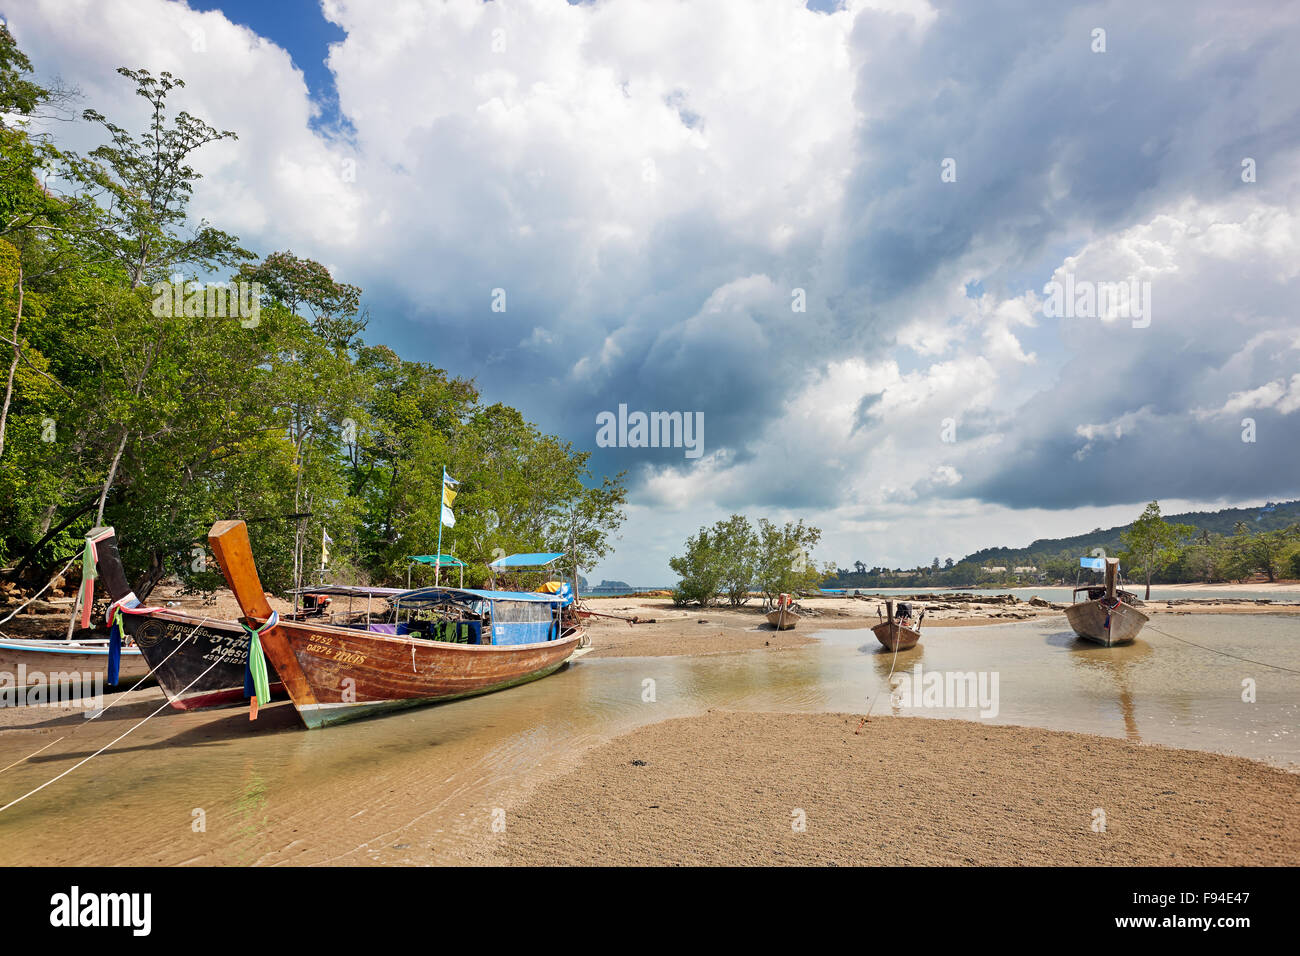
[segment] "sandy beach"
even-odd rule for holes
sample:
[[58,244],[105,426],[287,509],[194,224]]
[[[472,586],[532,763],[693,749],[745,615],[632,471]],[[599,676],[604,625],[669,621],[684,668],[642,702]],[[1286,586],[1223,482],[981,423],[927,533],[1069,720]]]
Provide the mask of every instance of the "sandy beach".
[[1292,865],[1300,861],[1300,830],[1296,817],[1300,778],[1246,759],[1152,746],[1087,735],[925,718],[873,718],[857,735],[861,717],[847,714],[760,714],[714,712],[644,727],[589,752],[576,770],[536,788],[528,802],[509,817],[504,860],[516,865]]

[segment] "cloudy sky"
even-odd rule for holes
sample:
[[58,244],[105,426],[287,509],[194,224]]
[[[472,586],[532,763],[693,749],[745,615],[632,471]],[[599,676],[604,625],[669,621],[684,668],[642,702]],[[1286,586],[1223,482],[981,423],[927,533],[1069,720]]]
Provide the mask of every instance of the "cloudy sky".
[[[733,512],[810,520],[826,531],[818,560],[902,566],[1129,521],[1153,497],[1169,511],[1297,497],[1300,479],[1300,15],[1294,5],[1265,2],[931,3],[908,0],[603,0],[179,2],[172,0],[0,0],[0,10],[43,77],[78,86],[86,102],[124,125],[142,125],[142,110],[117,65],[170,71],[188,82],[177,103],[241,138],[206,149],[192,209],[263,253],[290,248],[366,289],[371,338],[462,375],[593,454],[597,472],[629,471],[633,505],[616,553],[591,575],[653,585],[671,580],[666,561],[696,527]],[[619,408],[704,413],[704,454],[688,459],[681,448],[598,448],[595,416]],[[1138,294],[1127,309],[1088,300],[1122,282]],[[95,130],[79,123],[58,132],[70,145],[95,146]],[[1059,309],[1048,298],[1054,281],[1078,297]]]

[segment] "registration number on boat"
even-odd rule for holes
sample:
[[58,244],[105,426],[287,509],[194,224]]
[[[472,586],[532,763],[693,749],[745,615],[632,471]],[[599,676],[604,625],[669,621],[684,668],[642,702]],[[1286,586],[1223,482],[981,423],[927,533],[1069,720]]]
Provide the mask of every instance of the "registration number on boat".
[[316,640],[307,644],[306,649],[307,653],[321,656],[333,660],[349,664],[364,664],[366,659],[364,655],[332,646],[333,638],[325,635],[317,635]]

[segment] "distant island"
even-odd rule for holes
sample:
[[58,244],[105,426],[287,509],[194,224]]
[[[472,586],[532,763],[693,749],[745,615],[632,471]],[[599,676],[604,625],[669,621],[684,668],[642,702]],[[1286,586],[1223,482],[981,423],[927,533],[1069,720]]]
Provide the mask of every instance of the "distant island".
[[614,580],[602,580],[593,590],[623,590],[628,591],[633,590],[632,586],[626,582]]

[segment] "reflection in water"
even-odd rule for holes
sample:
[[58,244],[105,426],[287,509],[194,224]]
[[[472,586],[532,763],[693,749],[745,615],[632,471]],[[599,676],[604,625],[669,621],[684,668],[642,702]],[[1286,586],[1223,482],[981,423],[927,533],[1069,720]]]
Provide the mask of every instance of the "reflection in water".
[[[1102,734],[1167,745],[1237,753],[1285,766],[1300,763],[1295,727],[1300,710],[1300,676],[1237,662],[1148,633],[1133,645],[1113,648],[1086,645],[1051,619],[985,627],[927,629],[923,644],[897,655],[881,649],[869,631],[825,631],[819,644],[803,648],[684,658],[583,658],[544,680],[501,693],[310,732],[301,729],[289,704],[272,704],[251,724],[243,708],[189,713],[168,710],[77,772],[0,815],[0,864],[432,863],[488,860],[493,849],[492,810],[511,810],[537,779],[573,766],[587,747],[643,725],[716,708],[757,712],[865,712],[870,702],[888,691],[888,674],[909,675],[924,661],[924,672],[987,672],[999,675],[998,722]],[[91,724],[79,716],[45,720],[39,733],[0,730],[0,768],[64,734],[68,736],[41,755],[0,775],[0,805],[36,787],[122,733],[157,704],[122,703]],[[1300,669],[1300,628],[1292,617],[1226,616],[1161,618],[1161,628],[1230,653]],[[909,715],[978,719],[977,708],[948,707],[896,709]],[[1257,703],[1244,703],[1240,686],[1246,677],[1257,682]],[[195,807],[205,810],[206,832],[193,828]],[[871,713],[890,712],[881,700]]]
[[1049,635],[1048,643],[1059,644],[1068,639],[1067,648],[1070,653],[1071,662],[1080,667],[1093,668],[1105,675],[1114,684],[1118,694],[1118,703],[1123,719],[1126,739],[1141,743],[1141,735],[1138,728],[1131,685],[1135,668],[1152,654],[1152,647],[1140,638],[1129,644],[1110,647],[1105,647],[1078,637],[1072,632]]
[[906,650],[892,651],[877,642],[874,646],[863,645],[857,649],[869,657],[880,683],[869,704],[872,715],[884,712],[877,702],[879,696],[888,698],[889,712],[896,717],[904,713],[895,692],[907,675],[923,659],[924,643],[919,643]]

